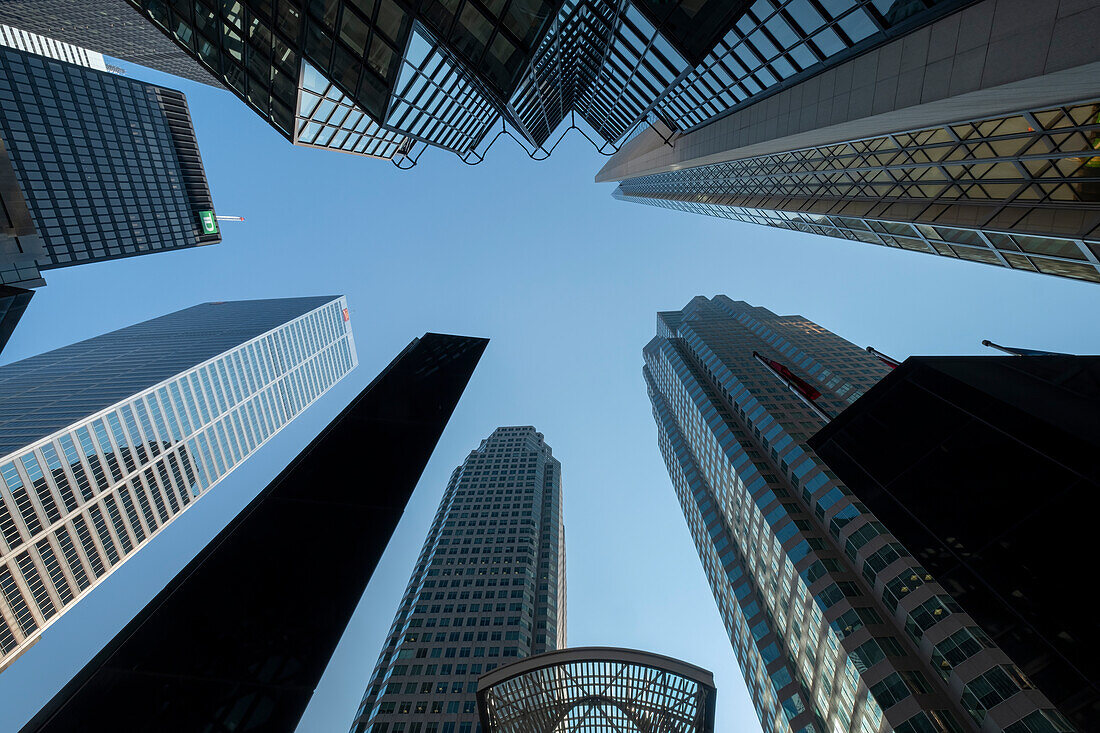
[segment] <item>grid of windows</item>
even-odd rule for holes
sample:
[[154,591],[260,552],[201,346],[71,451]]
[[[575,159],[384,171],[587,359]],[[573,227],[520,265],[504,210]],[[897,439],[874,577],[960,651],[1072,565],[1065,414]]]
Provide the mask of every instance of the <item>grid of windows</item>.
[[326,148],[384,159],[393,160],[395,156],[408,154],[411,150],[410,142],[400,134],[383,129],[310,64],[303,62],[301,83],[299,94],[294,143],[300,145]]
[[205,84],[217,85],[210,74],[124,3],[115,2],[105,3],[100,0],[5,0],[0,6],[0,22],[7,23],[17,28],[71,44],[97,49],[115,59],[120,59]]
[[164,3],[157,0],[128,0],[132,5],[194,56],[209,71],[291,141],[294,137],[300,63],[305,59],[375,120],[382,120],[411,24],[408,10],[393,0],[371,0],[367,2],[282,0],[275,2],[222,2]]
[[[887,371],[874,357],[801,317],[777,315],[719,295],[715,299],[696,298],[682,311],[658,314],[658,335],[645,349],[644,374],[658,427],[659,443],[721,613],[765,731],[880,731],[904,729],[913,715],[913,706],[897,704],[914,696],[925,717],[945,730],[957,730],[972,708],[947,678],[956,673],[942,668],[942,652],[928,652],[957,629],[974,625],[965,613],[813,453],[803,440],[823,424],[822,414],[837,413]],[[753,353],[762,353],[819,390],[816,412]],[[1005,658],[991,643],[974,652],[981,673]],[[1017,717],[1048,703],[1038,697],[1016,711]]]
[[[608,143],[616,142],[652,114],[681,131],[710,120],[785,83],[815,73],[847,55],[884,42],[902,26],[924,25],[961,4],[958,0],[711,0],[707,2],[655,2],[651,0],[429,0],[417,7],[402,0],[235,1],[227,3],[166,4],[155,0],[128,0],[292,141],[295,135],[294,111],[299,109],[294,76],[306,60],[360,109],[385,127],[467,155],[502,114],[537,148],[575,111]],[[437,77],[424,68],[425,62],[454,69]],[[422,42],[408,43],[415,24]],[[456,133],[473,141],[459,145],[452,138]]]
[[[1100,158],[1094,155],[1100,142],[1100,102],[1090,101],[1074,105],[1042,109],[693,168],[622,181],[615,195],[632,201],[1030,271],[1100,282]],[[1064,237],[1037,236],[1028,232],[1065,233]]]
[[6,25],[0,24],[0,44],[39,55],[102,71],[108,70],[103,58],[102,54],[77,46]]
[[519,658],[565,646],[565,555],[561,497],[561,468],[541,436],[532,426],[497,428],[452,474],[353,725],[353,733],[447,732],[480,730],[476,706],[477,678],[482,674]]
[[448,57],[441,46],[436,46],[416,27],[412,32],[386,122],[387,126],[405,132],[412,137],[455,152],[461,155],[473,150],[497,118],[497,114],[490,102]]
[[867,47],[883,40],[887,31],[915,16],[922,22],[929,22],[940,13],[930,11],[959,5],[953,0],[755,0],[728,32],[710,48],[704,59],[676,84],[657,106],[662,116],[680,131],[694,128],[753,99],[761,94],[818,72],[849,49]]
[[[283,322],[237,341],[235,345],[73,423],[0,457],[0,564],[4,602],[0,604],[0,665],[8,662],[33,642],[48,624],[245,459],[357,364],[343,297],[281,301],[253,301],[283,315]],[[209,337],[213,322],[199,311],[190,328]],[[36,359],[69,361],[69,356],[52,352]],[[141,341],[130,332],[134,356],[141,357]],[[49,400],[50,392],[25,387],[38,399]],[[85,368],[98,369],[102,362],[86,358]],[[49,373],[22,369],[12,365],[20,375]],[[92,348],[72,353],[98,355],[92,338]]]
[[212,208],[183,94],[128,78],[0,46],[0,133],[45,252],[37,258],[38,268],[47,269],[220,241],[217,235],[203,235],[198,210]]

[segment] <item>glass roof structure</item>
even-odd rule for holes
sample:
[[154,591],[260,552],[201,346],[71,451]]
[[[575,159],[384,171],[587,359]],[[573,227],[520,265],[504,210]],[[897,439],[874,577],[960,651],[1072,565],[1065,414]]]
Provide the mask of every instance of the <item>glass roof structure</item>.
[[562,649],[530,657],[484,674],[478,681],[478,707],[483,733],[713,733],[716,692],[711,672],[672,658],[635,650],[601,647]]

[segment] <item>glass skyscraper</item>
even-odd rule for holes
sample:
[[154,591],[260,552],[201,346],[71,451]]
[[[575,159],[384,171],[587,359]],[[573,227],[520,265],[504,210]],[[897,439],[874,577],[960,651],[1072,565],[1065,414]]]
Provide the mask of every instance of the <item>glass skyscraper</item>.
[[1061,0],[1032,4],[995,0],[676,0],[500,0],[325,2],[242,0],[233,3],[169,5],[156,0],[127,0],[292,142],[387,158],[404,168],[414,166],[425,146],[443,148],[476,165],[500,137],[512,137],[536,159],[551,154],[555,135],[579,126],[610,159],[595,180],[620,183],[614,195],[620,199],[1039,273],[1100,282],[1100,105],[1092,66],[1100,60],[1100,14],[1092,4]]
[[616,152],[596,180],[620,182],[614,196],[624,200],[1027,271],[1100,283],[1100,96],[1093,81],[1100,45],[1082,40],[1100,33],[1100,14],[1094,4],[1055,0],[1020,4],[998,0],[962,2],[919,0],[758,0],[750,5],[730,33],[658,106],[659,122]]
[[42,270],[216,243],[221,241],[213,218],[213,205],[184,94],[115,74],[0,45],[0,194],[5,212],[0,229],[0,285],[28,288],[43,285]]
[[658,313],[656,337],[644,348],[644,376],[658,429],[658,442],[764,731],[811,733],[955,733],[980,730],[1019,733],[1074,730],[1047,699],[937,581],[829,469],[804,441],[885,375],[889,367],[862,350],[801,316],[778,316],[764,309],[721,296],[694,298],[683,310]]
[[125,0],[5,0],[0,5],[0,22],[58,41],[92,49],[102,54],[198,82],[216,86],[216,81],[190,57],[134,12]]
[[566,642],[566,593],[565,548],[560,464],[534,427],[499,427],[453,471],[352,727],[352,733],[470,733],[481,730],[477,708],[477,682],[479,675],[522,657],[563,648]]
[[0,660],[1,668],[34,643],[45,628],[271,437],[358,364],[344,297],[329,296],[202,304],[0,367]]

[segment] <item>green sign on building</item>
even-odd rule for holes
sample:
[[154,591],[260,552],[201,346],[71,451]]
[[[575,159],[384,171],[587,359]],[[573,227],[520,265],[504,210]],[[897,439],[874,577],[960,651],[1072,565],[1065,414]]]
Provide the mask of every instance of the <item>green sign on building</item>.
[[218,234],[218,226],[213,210],[204,210],[199,212],[204,235],[205,234]]

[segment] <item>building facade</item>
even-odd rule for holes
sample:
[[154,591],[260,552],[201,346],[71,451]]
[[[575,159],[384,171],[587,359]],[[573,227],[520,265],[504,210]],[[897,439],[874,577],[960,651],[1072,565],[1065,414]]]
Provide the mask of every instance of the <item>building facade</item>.
[[926,733],[1072,731],[1067,721],[947,591],[828,468],[804,441],[887,374],[888,366],[802,316],[778,316],[764,309],[719,296],[693,299],[683,310],[659,313],[656,336],[645,348],[644,373],[663,455],[764,731]]
[[[764,0],[754,3],[736,25],[755,28],[724,56],[711,55],[704,77],[687,86],[683,96],[691,100],[733,95],[740,100],[716,117],[683,113],[678,103],[665,106],[662,124],[629,142],[605,166],[596,180],[620,182],[614,196],[623,200],[1057,276],[1100,283],[1100,98],[1092,81],[1100,60],[1100,48],[1084,40],[1100,32],[1100,10],[1094,4],[1055,0],[1038,4],[999,0],[972,2],[817,3],[806,0]],[[807,67],[800,58],[829,46],[846,48]]]
[[354,367],[357,361],[343,296],[206,303],[0,367],[0,664],[6,665],[37,640],[44,629]]
[[[58,733],[76,730],[175,731],[294,731],[442,433],[486,346],[487,339],[430,333],[414,340],[182,570],[22,729],[23,733]],[[370,481],[363,481],[364,460],[370,465]],[[284,552],[290,537],[296,551]],[[287,578],[293,578],[294,592],[288,592]]]
[[[943,585],[988,635],[1080,730],[1089,730],[1100,717],[1100,629],[1088,605],[1073,597],[1079,566],[1063,558],[1084,556],[1091,548],[1092,513],[1079,508],[1092,506],[1100,492],[1100,473],[1091,457],[1100,453],[1100,356],[1037,355],[1033,356],[909,357],[848,409],[809,439],[810,446]],[[963,669],[970,663],[957,655],[944,660]]]
[[5,0],[0,6],[0,22],[61,42],[91,49],[101,54],[209,85],[217,86],[216,80],[170,40],[150,25],[123,0]]
[[213,217],[213,205],[185,97],[177,91],[9,47],[0,47],[0,192],[6,212],[0,236],[0,284],[24,288],[43,285],[42,270],[217,243],[220,239]]
[[413,165],[426,145],[446,149],[475,164],[501,136],[512,137],[537,158],[552,152],[554,135],[578,127],[610,158],[595,180],[618,183],[616,198],[1028,271],[1100,282],[1100,101],[1093,83],[1099,58],[1100,8],[1073,0],[1051,0],[1038,7],[1012,0],[776,0],[657,3],[651,0],[512,0],[500,3],[385,0],[366,8],[354,2],[272,4],[251,0],[219,6],[170,7],[155,0],[128,0],[292,142],[387,158],[404,167]]
[[498,427],[452,474],[351,729],[353,733],[470,733],[481,728],[476,703],[479,676],[519,658],[563,648],[566,642],[566,598],[565,547],[560,464],[534,427]]
[[6,25],[0,24],[0,45],[18,49],[34,54],[102,71],[109,71],[102,54],[77,45],[60,41]]

